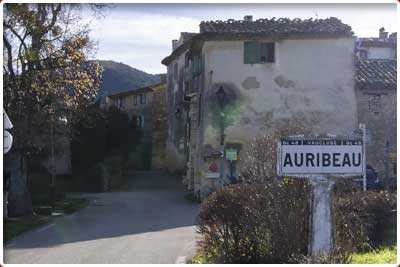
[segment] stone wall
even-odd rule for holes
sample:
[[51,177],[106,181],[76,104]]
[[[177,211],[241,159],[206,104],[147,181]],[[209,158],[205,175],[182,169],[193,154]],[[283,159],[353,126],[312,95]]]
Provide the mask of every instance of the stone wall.
[[382,180],[385,184],[386,179],[396,176],[395,170],[396,166],[396,158],[392,156],[396,153],[397,140],[396,119],[396,92],[395,88],[392,90],[381,90],[378,88],[357,90],[358,119],[360,123],[365,123],[366,125],[368,135],[367,137],[368,141],[366,149],[367,163],[375,169]]

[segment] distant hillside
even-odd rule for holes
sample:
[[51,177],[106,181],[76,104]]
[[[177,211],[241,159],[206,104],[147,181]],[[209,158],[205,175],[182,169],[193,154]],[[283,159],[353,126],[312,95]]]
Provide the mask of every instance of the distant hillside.
[[131,67],[125,64],[112,61],[108,60],[98,60],[99,63],[104,69],[102,76],[102,85],[101,85],[98,97],[102,97],[108,95],[143,87],[158,83],[161,81],[159,75],[153,75],[139,70]]

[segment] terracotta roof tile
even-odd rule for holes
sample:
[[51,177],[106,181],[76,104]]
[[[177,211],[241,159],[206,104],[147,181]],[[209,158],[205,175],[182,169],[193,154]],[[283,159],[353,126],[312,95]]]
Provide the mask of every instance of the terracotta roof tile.
[[387,88],[391,88],[396,89],[397,79],[397,60],[369,59],[357,59],[355,63],[356,71],[356,75],[355,79],[357,88],[368,88],[372,89]]
[[254,21],[238,20],[233,20],[221,21],[219,20],[215,21],[201,22],[200,27],[200,33],[254,33],[271,34],[275,33],[296,34],[342,34],[350,36],[353,34],[350,26],[343,23],[337,18],[332,17],[325,19],[310,19],[306,20],[282,18],[278,19],[273,18],[269,19],[259,19]]

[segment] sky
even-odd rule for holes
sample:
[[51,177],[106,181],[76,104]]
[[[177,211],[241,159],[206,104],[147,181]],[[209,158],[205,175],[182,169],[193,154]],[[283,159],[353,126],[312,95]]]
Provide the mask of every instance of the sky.
[[378,37],[379,28],[383,27],[390,33],[396,31],[396,4],[112,4],[105,12],[104,18],[91,20],[90,26],[92,39],[97,43],[97,50],[96,59],[111,60],[123,63],[152,74],[165,73],[167,68],[160,61],[171,53],[172,39],[179,39],[180,32],[199,32],[200,21],[236,19],[242,19],[246,15],[253,15],[253,19],[263,18],[282,17],[307,19],[311,18],[318,19],[336,17],[351,26],[356,36],[361,37]]

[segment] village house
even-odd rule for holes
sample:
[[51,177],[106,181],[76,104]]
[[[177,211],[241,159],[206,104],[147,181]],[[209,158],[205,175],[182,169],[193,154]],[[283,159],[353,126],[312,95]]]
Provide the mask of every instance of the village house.
[[396,160],[397,134],[396,124],[397,84],[397,61],[384,59],[358,59],[356,62],[356,77],[355,75],[358,115],[358,122],[366,124],[367,134],[367,144],[366,148],[367,164],[374,168],[385,187],[393,187],[396,183],[396,172],[397,164]]
[[388,36],[388,31],[387,33],[383,27],[379,29],[379,37],[359,38],[356,39],[356,54],[358,58],[365,59],[386,59],[397,60],[397,32],[393,33]]
[[166,86],[165,79],[162,76],[161,83],[141,88],[139,88],[107,96],[101,107],[103,108],[116,107],[121,110],[127,112],[131,119],[134,115],[136,118],[137,124],[142,130],[143,134],[141,144],[133,157],[137,161],[135,163],[139,169],[144,167],[141,162],[142,153],[149,150],[151,147],[151,164],[150,169],[165,169],[165,144],[166,136],[165,113],[165,90]]
[[167,101],[168,131],[167,150],[171,169],[186,170],[184,182],[189,190],[202,194],[229,182],[240,173],[243,157],[254,137],[261,135],[269,130],[276,121],[299,120],[311,128],[315,134],[332,134],[348,136],[358,127],[356,94],[354,84],[354,61],[355,39],[351,27],[334,18],[312,20],[288,19],[263,19],[253,20],[252,16],[247,16],[242,20],[212,21],[200,23],[200,33],[182,33],[180,39],[173,41],[172,53],[161,62],[167,66]]

